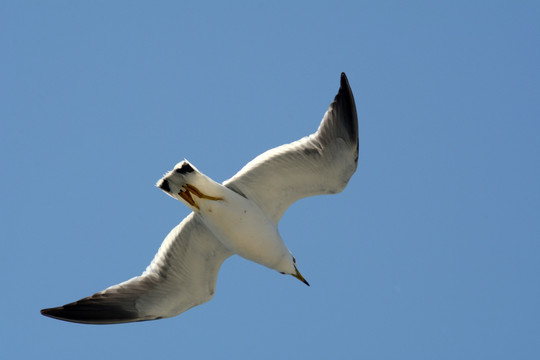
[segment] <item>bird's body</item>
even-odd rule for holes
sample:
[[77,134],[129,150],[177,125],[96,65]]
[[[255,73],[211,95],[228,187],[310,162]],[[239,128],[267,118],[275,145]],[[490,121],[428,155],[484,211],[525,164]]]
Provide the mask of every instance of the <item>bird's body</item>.
[[206,226],[221,244],[230,251],[247,259],[281,272],[292,272],[292,268],[287,266],[290,253],[280,235],[277,226],[260,208],[255,202],[216,182],[201,173],[185,159],[158,182],[157,186],[173,197],[181,201],[198,215]]
[[278,223],[285,210],[295,201],[308,196],[337,193],[343,190],[357,167],[358,151],[358,126],[354,99],[345,74],[341,74],[341,88],[325,115],[316,133],[294,142],[269,150],[255,158],[234,176],[221,185],[199,171],[185,159],[158,182],[157,186],[171,196],[187,205],[193,212],[169,233],[151,263],[141,275],[70,304],[40,311],[44,315],[62,320],[82,323],[105,324],[150,320],[175,316],[212,298],[219,269],[224,260],[235,254],[285,274],[290,274],[309,285],[297,269],[296,260],[288,249],[278,231]]

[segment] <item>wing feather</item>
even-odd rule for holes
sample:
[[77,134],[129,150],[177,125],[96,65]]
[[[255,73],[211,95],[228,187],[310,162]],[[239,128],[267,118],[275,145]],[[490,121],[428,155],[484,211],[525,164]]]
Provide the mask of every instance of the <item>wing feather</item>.
[[224,185],[252,200],[277,224],[282,215],[291,204],[298,200],[308,196],[337,193],[343,190],[357,167],[358,155],[358,123],[355,102],[346,75],[342,72],[340,88],[334,100],[325,114],[316,133],[289,144],[283,145],[263,153],[250,162],[235,175],[224,183]]
[[192,213],[170,232],[152,261],[143,274],[75,302],[58,307],[40,310],[43,315],[66,321],[95,324],[108,324],[150,320],[176,316],[192,307],[210,300],[214,294],[218,271],[224,260],[232,255],[210,231],[203,223],[199,215]]
[[[218,271],[224,260],[233,254],[211,233],[198,214],[192,213],[170,232],[152,261],[143,274],[75,302],[58,307],[40,310],[43,315],[71,322],[98,324],[108,324],[150,320],[175,316],[195,306],[210,300],[214,294]],[[305,197],[320,194],[336,193],[342,191],[357,167],[358,153],[358,127],[355,103],[346,75],[342,72],[340,89],[325,115],[316,133],[292,143],[272,149],[258,156],[223,185],[256,202],[267,215],[277,223],[287,208],[294,202]]]

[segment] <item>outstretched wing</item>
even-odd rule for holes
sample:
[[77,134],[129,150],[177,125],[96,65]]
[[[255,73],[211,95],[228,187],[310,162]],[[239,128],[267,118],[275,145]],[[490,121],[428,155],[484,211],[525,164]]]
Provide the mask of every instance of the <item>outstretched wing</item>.
[[342,72],[340,88],[334,100],[325,114],[317,132],[292,143],[269,150],[255,158],[230,179],[226,181],[224,185],[252,200],[277,224],[285,211],[292,203],[302,198],[315,195],[337,193],[343,190],[357,167],[358,153],[358,124],[355,103],[346,75]]
[[214,293],[218,271],[224,260],[232,255],[210,231],[203,223],[199,216],[192,213],[168,234],[152,262],[142,275],[113,286],[93,295],[63,306],[40,310],[43,315],[62,320],[81,323],[98,324],[108,324],[150,320],[175,316],[195,306],[210,300]]

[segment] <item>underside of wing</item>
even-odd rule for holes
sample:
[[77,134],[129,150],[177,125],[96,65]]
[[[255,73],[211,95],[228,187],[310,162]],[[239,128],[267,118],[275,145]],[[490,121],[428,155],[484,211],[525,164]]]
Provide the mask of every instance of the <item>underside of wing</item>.
[[295,142],[272,149],[260,155],[250,162],[232,178],[226,181],[224,185],[256,202],[267,215],[277,223],[285,211],[293,202],[308,196],[337,193],[343,190],[357,167],[358,153],[358,122],[354,98],[346,76],[342,72],[340,88],[334,100],[325,114],[317,132]]
[[220,266],[232,253],[223,246],[206,227],[198,215],[192,213],[169,233],[152,262],[143,274],[78,301],[58,307],[40,310],[43,315],[62,320],[81,323],[98,324],[109,324],[151,320],[175,316],[195,306],[210,300],[214,294],[217,276]]

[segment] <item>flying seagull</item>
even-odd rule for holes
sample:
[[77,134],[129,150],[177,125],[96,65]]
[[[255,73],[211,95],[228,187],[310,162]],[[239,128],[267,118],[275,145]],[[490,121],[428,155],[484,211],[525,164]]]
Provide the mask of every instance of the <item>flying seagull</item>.
[[284,274],[289,274],[309,285],[297,268],[296,261],[279,234],[278,223],[283,214],[292,203],[304,197],[322,194],[334,194],[342,191],[357,168],[358,152],[358,125],[355,103],[346,75],[342,73],[339,91],[323,118],[318,130],[313,134],[291,143],[266,151],[247,164],[234,176],[222,184],[213,181],[186,160],[179,163],[157,183],[158,187],[172,197],[181,201],[193,211],[168,234],[151,263],[141,275],[74,302],[58,307],[40,310],[42,315],[66,321],[91,324],[109,324],[151,320],[172,317],[213,298],[219,268],[225,259],[236,254]]

